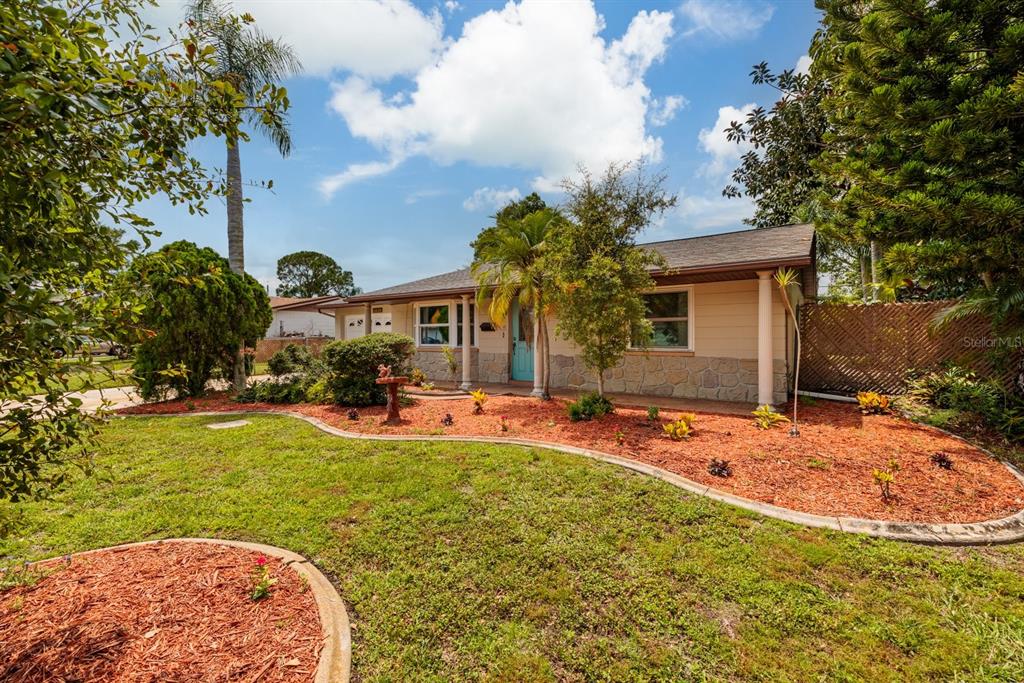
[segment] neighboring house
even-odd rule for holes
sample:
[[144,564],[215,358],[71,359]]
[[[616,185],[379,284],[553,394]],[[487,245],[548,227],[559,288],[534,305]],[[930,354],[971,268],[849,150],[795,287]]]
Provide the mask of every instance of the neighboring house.
[[339,301],[339,297],[331,296],[304,298],[295,298],[271,296],[270,301],[273,314],[272,322],[265,336],[269,338],[334,336],[335,323],[332,315],[319,312],[316,307],[325,303]]
[[[796,303],[816,294],[815,237],[812,225],[799,224],[650,243],[641,246],[658,251],[667,263],[667,268],[652,273],[658,286],[645,296],[656,333],[648,351],[628,351],[622,363],[606,372],[606,391],[777,404],[787,400],[794,346],[794,331],[772,277],[777,268],[788,267],[798,270],[801,284],[791,293]],[[348,339],[364,335],[368,319],[371,330],[404,333],[416,339],[416,350],[412,362],[434,380],[459,379],[463,388],[478,383],[539,382],[539,358],[535,358],[532,316],[514,305],[505,326],[493,325],[485,310],[475,311],[476,285],[468,268],[321,304],[319,309],[335,313],[335,338]],[[551,320],[551,386],[584,390],[596,388],[595,375],[585,368],[572,343],[555,335],[556,320]],[[456,377],[450,377],[440,349],[447,345],[454,349],[460,366]]]

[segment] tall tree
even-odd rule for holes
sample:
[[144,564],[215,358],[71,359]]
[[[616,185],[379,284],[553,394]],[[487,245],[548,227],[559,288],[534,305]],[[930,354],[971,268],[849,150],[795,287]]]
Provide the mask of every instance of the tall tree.
[[[116,338],[137,327],[138,305],[115,286],[117,273],[144,244],[153,224],[137,213],[144,200],[160,193],[201,213],[211,190],[205,170],[189,152],[189,142],[207,134],[238,135],[240,119],[248,106],[272,118],[285,106],[283,91],[267,91],[247,105],[230,82],[216,80],[214,56],[197,49],[196,27],[151,40],[137,12],[138,4],[129,0],[42,2],[35,0],[4,0],[0,7],[0,145],[3,150],[3,170],[0,174],[0,394],[0,499],[43,494],[65,477],[69,463],[83,464],[96,417],[81,411],[77,399],[68,395],[69,369],[94,363],[86,354],[70,365],[55,357],[55,347],[73,354],[92,342]],[[111,39],[112,26],[118,28],[117,40]]]
[[813,70],[831,83],[833,89],[821,102],[830,119],[826,151],[815,164],[829,184],[842,189],[823,197],[827,217],[819,227],[824,235],[859,244],[874,240],[886,251],[901,243],[923,279],[952,291],[965,287],[975,290],[981,299],[1020,288],[1024,274],[1024,120],[1024,3],[1020,0],[877,0],[855,4],[838,0],[816,0],[824,15],[812,46]]
[[334,295],[344,297],[353,295],[360,292],[359,288],[355,287],[352,273],[344,269],[330,256],[314,251],[301,251],[282,256],[277,263],[277,277],[280,282],[276,290],[277,295],[287,297],[310,297]]
[[[257,101],[266,92],[275,89],[281,81],[299,72],[301,67],[291,47],[278,39],[268,37],[256,28],[250,15],[243,15],[246,23],[224,21],[229,14],[227,6],[218,0],[190,0],[187,11],[187,19],[202,32],[205,38],[201,47],[211,48],[216,58],[216,78],[229,83],[251,103]],[[241,140],[237,134],[225,135],[227,154],[227,225],[229,262],[232,270],[239,274],[244,273],[243,187],[239,148]],[[269,117],[255,114],[248,117],[248,124],[265,135],[275,144],[282,156],[290,154],[291,139],[286,120],[281,116]],[[241,348],[234,368],[234,387],[236,391],[244,391],[246,380]]]
[[142,396],[147,399],[159,396],[166,389],[176,392],[177,396],[197,396],[202,394],[214,368],[233,369],[238,349],[254,345],[264,334],[273,319],[268,297],[262,285],[250,275],[234,273],[226,260],[210,248],[201,248],[188,241],[176,241],[135,260],[126,274],[128,284],[145,304],[140,323],[147,333],[144,341],[137,347],[133,366]]
[[544,259],[549,240],[564,222],[560,214],[549,208],[544,208],[520,217],[518,212],[499,213],[497,226],[484,229],[491,232],[481,242],[470,271],[479,285],[477,303],[479,308],[489,301],[489,315],[497,324],[503,324],[507,318],[512,302],[518,300],[524,308],[532,309],[538,332],[536,352],[542,354],[542,384],[545,399],[550,396],[550,350],[547,334],[547,319],[552,303],[552,280]]
[[604,393],[604,372],[620,360],[631,344],[645,348],[651,339],[652,331],[642,293],[655,285],[649,269],[663,263],[657,253],[636,246],[636,237],[654,218],[676,204],[677,198],[664,190],[665,175],[646,176],[642,165],[610,164],[600,177],[595,177],[586,169],[581,169],[579,179],[564,179],[562,186],[566,194],[565,211],[570,221],[553,235],[548,264],[558,282],[557,295],[559,315],[558,332],[578,344],[585,364],[597,374],[598,393]]

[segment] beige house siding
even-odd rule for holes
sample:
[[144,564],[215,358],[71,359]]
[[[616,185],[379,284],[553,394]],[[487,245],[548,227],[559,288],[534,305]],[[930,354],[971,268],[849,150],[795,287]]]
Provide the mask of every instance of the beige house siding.
[[[630,351],[619,365],[609,370],[606,376],[606,387],[608,391],[682,397],[757,402],[758,282],[752,279],[692,284],[694,345],[692,352],[656,351],[646,354],[640,351]],[[509,380],[510,339],[508,325],[489,331],[480,331],[480,324],[490,321],[485,305],[475,320],[477,345],[472,352],[470,374],[472,382],[503,383]],[[552,340],[552,387],[588,390],[596,388],[596,377],[583,366],[573,343],[556,335],[557,318],[548,322]],[[787,370],[792,359],[793,343],[785,338],[792,333],[778,289],[773,287],[773,311],[774,401],[780,403],[787,399]],[[413,302],[373,305],[392,315],[391,331],[415,337],[416,308],[420,305],[445,304],[454,307],[462,305],[462,298],[425,298]],[[453,380],[438,347],[418,347],[411,364],[423,370],[431,380]],[[363,313],[365,308],[359,304],[336,309],[336,337],[345,339],[344,316]],[[461,353],[456,349],[455,356],[460,367],[454,378],[461,379]]]

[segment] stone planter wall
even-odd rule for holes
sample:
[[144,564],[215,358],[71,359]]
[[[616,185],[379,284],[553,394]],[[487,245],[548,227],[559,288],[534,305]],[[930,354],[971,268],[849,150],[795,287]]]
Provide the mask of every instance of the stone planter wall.
[[[428,351],[417,349],[409,363],[411,367],[421,369],[430,381],[449,381],[462,382],[462,349],[453,349],[458,368],[453,379],[443,353],[434,350]],[[478,359],[479,351],[474,347],[471,351],[470,374],[471,381],[479,381],[478,376],[479,363]]]
[[[615,367],[607,371],[605,377],[605,389],[610,392],[641,394],[656,396],[737,401],[756,403],[758,399],[758,377],[756,360],[743,360],[731,358],[701,357],[662,354],[656,355],[629,354]],[[551,385],[585,391],[596,390],[596,376],[586,368],[579,357],[558,355],[551,358]],[[774,362],[774,402],[779,405],[787,400],[787,382],[785,361],[777,358]]]

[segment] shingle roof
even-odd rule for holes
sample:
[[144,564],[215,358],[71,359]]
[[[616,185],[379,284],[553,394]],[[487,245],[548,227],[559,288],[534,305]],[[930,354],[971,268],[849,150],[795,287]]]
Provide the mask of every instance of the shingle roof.
[[[667,263],[666,271],[677,272],[736,269],[778,265],[807,265],[813,258],[814,227],[810,224],[793,224],[769,228],[756,229],[641,244],[640,246],[654,249],[663,256]],[[350,297],[347,302],[377,300],[388,297],[407,297],[413,294],[446,294],[472,291],[476,285],[468,267]]]

